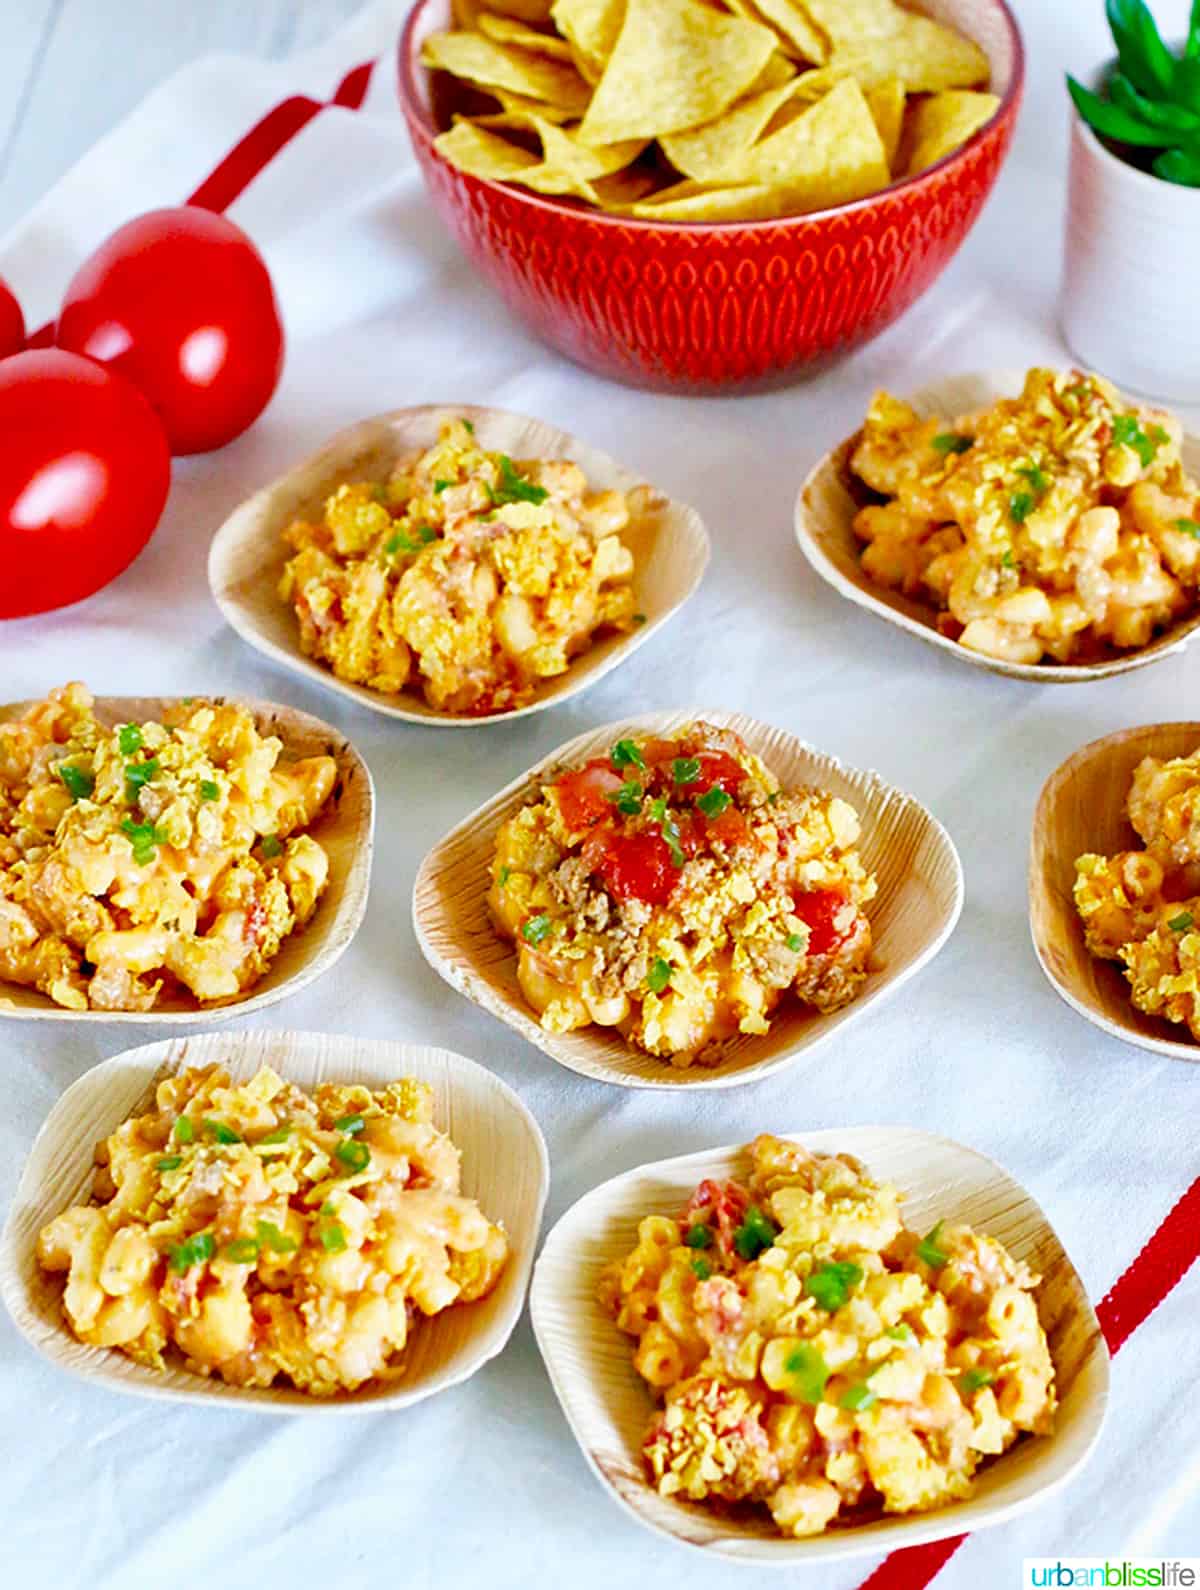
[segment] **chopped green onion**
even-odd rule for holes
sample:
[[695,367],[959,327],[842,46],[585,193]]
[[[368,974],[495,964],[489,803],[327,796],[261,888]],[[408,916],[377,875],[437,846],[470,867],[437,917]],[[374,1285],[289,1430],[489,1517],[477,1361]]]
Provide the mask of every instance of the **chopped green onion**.
[[646,975],[646,984],[649,990],[656,995],[661,993],[670,985],[672,973],[672,966],[668,961],[660,957],[655,959]]
[[772,1219],[752,1204],[747,1210],[742,1223],[734,1232],[734,1246],[738,1254],[747,1261],[753,1261],[763,1251],[772,1245],[780,1229]]
[[130,841],[135,863],[140,866],[148,865],[154,861],[156,854],[156,847],[168,843],[168,837],[165,831],[150,823],[138,824],[129,819],[124,819],[120,826],[122,831]]
[[698,758],[691,758],[676,758],[673,763],[673,776],[675,784],[682,785],[694,783],[700,778],[700,763]]
[[475,436],[475,428],[473,422],[467,418],[462,418],[461,423],[470,435]]
[[1012,548],[1006,549],[1001,558],[1001,563],[1004,568],[1012,569],[1016,567],[1016,562]]
[[1050,479],[1037,463],[1017,467],[1016,473],[1027,480],[1034,491],[1039,494],[1043,494],[1049,489]]
[[507,865],[503,865],[499,871],[497,881],[500,888],[503,888],[507,883],[511,875],[511,868]]
[[695,1223],[689,1227],[683,1238],[684,1244],[690,1248],[699,1249],[707,1248],[712,1244],[713,1236],[711,1228],[701,1223]]
[[695,804],[702,814],[709,818],[715,818],[721,815],[732,803],[732,799],[727,792],[715,784],[704,794],[697,798]]
[[366,1169],[371,1159],[370,1149],[366,1144],[351,1138],[339,1144],[334,1153],[348,1174],[357,1174]]
[[1178,518],[1172,521],[1172,527],[1181,533],[1200,540],[1200,522],[1190,518]]
[[970,449],[973,444],[973,439],[954,432],[944,432],[934,436],[931,443],[932,447],[941,454],[960,454]]
[[644,794],[643,784],[630,778],[617,791],[609,794],[606,798],[615,805],[619,811],[625,815],[636,815],[641,811]]
[[786,945],[789,950],[796,953],[800,953],[804,951],[806,947],[807,940],[805,936],[799,933],[791,933],[787,936]]
[[1020,491],[1012,494],[1009,500],[1008,507],[1009,515],[1015,523],[1024,523],[1036,505],[1033,497],[1029,492]]
[[282,852],[282,844],[277,834],[264,835],[261,841],[261,850],[264,857],[268,859],[276,859]]
[[364,1120],[361,1114],[348,1114],[333,1122],[335,1130],[350,1135],[360,1132],[364,1129]]
[[121,726],[118,735],[118,743],[121,754],[126,757],[131,756],[142,747],[143,741],[142,730],[136,725],[131,723]]
[[199,788],[201,799],[205,801],[216,801],[220,796],[220,787],[214,780],[201,780]]
[[658,798],[650,803],[649,811],[650,819],[658,825],[661,835],[668,847],[673,865],[677,868],[682,868],[686,860],[680,842],[680,831],[678,825],[668,811],[666,798]]
[[275,1223],[261,1219],[257,1222],[256,1229],[259,1243],[268,1247],[277,1254],[287,1254],[296,1251],[298,1244],[295,1240],[285,1235]]
[[546,488],[532,484],[517,471],[511,458],[501,453],[498,457],[499,473],[499,486],[490,490],[491,502],[496,506],[522,501],[537,505],[543,503],[549,494]]
[[993,1383],[995,1378],[994,1374],[986,1369],[974,1368],[968,1370],[962,1375],[960,1384],[963,1391],[969,1395],[980,1389]]
[[789,1396],[794,1400],[811,1404],[820,1404],[830,1372],[820,1350],[808,1344],[801,1344],[790,1353],[785,1361],[784,1368],[792,1383],[786,1389]]
[[808,1276],[804,1284],[804,1294],[813,1298],[822,1309],[832,1313],[848,1302],[852,1288],[863,1280],[863,1271],[857,1264],[850,1262],[835,1262],[826,1264]]
[[208,1262],[212,1257],[215,1250],[215,1240],[211,1232],[204,1231],[194,1235],[168,1249],[168,1259],[171,1267],[177,1274],[182,1274],[195,1265]]
[[890,1338],[903,1343],[910,1344],[916,1340],[914,1330],[906,1323],[902,1323],[896,1326],[888,1328],[885,1334]]
[[323,1248],[328,1252],[334,1253],[343,1251],[347,1245],[346,1233],[341,1225],[334,1221],[323,1223],[318,1227],[318,1236]]
[[130,804],[134,804],[141,789],[158,775],[161,767],[156,757],[143,762],[126,764],[124,769],[125,779],[125,799]]
[[82,768],[69,764],[60,762],[55,770],[73,801],[90,797],[94,790],[95,782],[94,776]]
[[191,1118],[181,1114],[175,1121],[173,1129],[173,1136],[179,1143],[191,1143],[194,1139],[194,1127]]
[[213,1118],[204,1118],[203,1124],[217,1142],[228,1145],[240,1143],[244,1140],[236,1131],[223,1123]]
[[933,1270],[943,1268],[949,1261],[950,1255],[937,1245],[945,1222],[940,1220],[917,1246],[916,1251],[918,1258]]
[[640,627],[647,622],[647,614],[640,612],[632,614],[632,622],[635,627]]
[[526,942],[535,945],[541,943],[551,931],[551,922],[549,916],[543,913],[533,917],[524,923],[521,930],[522,936]]
[[840,1400],[840,1407],[848,1411],[862,1411],[870,1407],[878,1400],[877,1395],[867,1384],[860,1382],[849,1387]]
[[1167,925],[1170,930],[1177,933],[1185,931],[1193,926],[1193,914],[1188,911],[1183,911],[1173,918],[1169,920]]
[[694,1257],[691,1261],[691,1269],[700,1281],[705,1281],[711,1277],[712,1269],[708,1261],[701,1257]]
[[1137,415],[1123,414],[1114,416],[1112,423],[1112,438],[1114,443],[1128,446],[1135,451],[1143,467],[1148,468],[1152,463],[1159,447],[1170,440],[1169,435],[1160,425],[1151,426],[1149,433],[1143,430]]
[[444,479],[435,479],[433,483],[433,488],[435,495],[439,495],[446,490],[451,488],[454,483],[452,481]]
[[641,751],[634,741],[627,739],[622,739],[615,744],[612,750],[610,759],[614,768],[619,770],[627,766],[635,766],[644,770],[646,765]]
[[273,1145],[285,1143],[289,1140],[292,1134],[292,1128],[287,1126],[280,1126],[258,1141],[263,1145]]
[[175,1154],[162,1157],[156,1161],[155,1168],[158,1172],[165,1173],[178,1168],[182,1163],[182,1156]]
[[253,1238],[243,1237],[234,1240],[226,1246],[223,1256],[231,1262],[239,1264],[248,1264],[256,1261],[259,1253],[259,1243]]

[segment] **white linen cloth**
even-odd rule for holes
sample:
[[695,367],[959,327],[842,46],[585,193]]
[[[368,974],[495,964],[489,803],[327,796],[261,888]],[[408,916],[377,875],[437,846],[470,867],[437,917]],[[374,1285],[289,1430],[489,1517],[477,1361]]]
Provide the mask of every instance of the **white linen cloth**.
[[[1065,360],[1055,318],[1065,166],[1065,66],[1087,70],[1107,51],[1100,0],[1017,3],[1030,53],[1029,93],[1015,150],[983,219],[944,278],[897,327],[820,379],[766,397],[686,400],[635,392],[590,376],[535,342],[477,279],[428,209],[394,98],[394,44],[404,3],[375,4],[325,48],[279,65],[215,58],[181,71],[84,159],[0,246],[0,264],[36,324],[51,316],[73,265],[115,225],[150,206],[179,201],[269,107],[296,91],[328,99],[348,67],[381,54],[364,111],[324,110],[239,198],[230,212],[265,249],[291,336],[283,386],[259,424],[223,453],[179,462],[165,518],[146,552],[114,585],[76,609],[0,626],[0,700],[32,696],[73,677],[104,693],[228,691],[287,701],[337,722],[368,758],[379,799],[375,875],[365,924],[347,955],[321,983],[263,1015],[229,1022],[438,1041],[485,1062],[519,1090],[545,1129],[554,1168],[548,1222],[600,1180],[646,1161],[774,1131],[868,1122],[912,1123],[951,1135],[1000,1159],[1046,1207],[1096,1301],[1134,1257],[1196,1174],[1197,1070],[1108,1040],[1059,1001],[1038,970],[1028,938],[1025,875],[1031,811],[1044,778],[1077,746],[1125,725],[1192,716],[1200,650],[1114,681],[1068,688],[1008,682],[944,657],[842,601],[811,573],[791,538],[795,488],[815,456],[854,426],[877,383],[903,393],[946,371]],[[952,941],[916,982],[789,1071],[732,1092],[637,1093],[584,1080],[559,1067],[444,985],[421,960],[409,924],[411,883],[421,855],[448,827],[563,739],[631,711],[686,705],[745,709],[915,793],[944,821],[962,853],[968,901]],[[448,733],[394,724],[268,664],[225,627],[206,589],[205,560],[211,533],[238,501],[351,420],[392,407],[442,399],[484,402],[538,415],[589,439],[701,511],[713,536],[714,561],[701,592],[659,637],[583,697],[519,724]],[[6,1582],[126,1590],[154,1585],[423,1587],[662,1584],[732,1590],[744,1571],[643,1533],[599,1487],[569,1434],[524,1318],[506,1352],[466,1384],[399,1415],[307,1421],[157,1404],[101,1391],[51,1369],[2,1318],[0,1322],[0,1421],[7,1459],[0,1495],[0,1556]],[[1020,1521],[969,1539],[936,1581],[947,1588],[1018,1585],[1022,1557],[1200,1551],[1200,1431],[1195,1420],[1200,1266],[1193,1269],[1115,1360],[1109,1424],[1086,1472]],[[60,1092],[92,1064],[155,1033],[114,1029],[99,1019],[52,1027],[0,1023],[5,1102],[0,1123],[0,1198],[7,1205],[31,1139]],[[852,1590],[873,1566],[862,1560],[807,1573],[810,1590]],[[1184,26],[1185,0],[1172,0],[1164,20]]]

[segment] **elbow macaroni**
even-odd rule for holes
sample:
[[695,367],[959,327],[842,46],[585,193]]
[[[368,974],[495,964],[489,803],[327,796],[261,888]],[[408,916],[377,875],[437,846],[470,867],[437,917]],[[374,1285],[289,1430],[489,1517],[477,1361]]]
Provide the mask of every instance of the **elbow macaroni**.
[[433,1125],[429,1086],[409,1078],[381,1089],[323,1084],[307,1095],[266,1068],[240,1087],[215,1067],[180,1074],[158,1084],[154,1111],[127,1121],[101,1146],[93,1204],[67,1210],[42,1228],[36,1248],[40,1265],[66,1275],[63,1310],[76,1337],[92,1345],[119,1348],[137,1361],[160,1369],[173,1346],[190,1370],[241,1386],[269,1386],[279,1378],[316,1397],[399,1376],[414,1319],[484,1297],[496,1284],[507,1260],[508,1240],[459,1189],[459,1154],[450,1140]]
[[969,1494],[978,1464],[1012,1445],[1022,1433],[1047,1433],[1055,1412],[1054,1370],[1033,1294],[1038,1279],[993,1239],[961,1226],[938,1225],[922,1240],[902,1225],[896,1188],[875,1184],[852,1158],[814,1155],[791,1141],[762,1136],[751,1146],[748,1183],[703,1181],[678,1219],[644,1218],[633,1251],[603,1272],[598,1297],[619,1328],[637,1339],[634,1366],[662,1401],[642,1447],[649,1477],[661,1494],[698,1501],[748,1502],[767,1507],[781,1533],[799,1537],[877,1513],[928,1510]]
[[877,886],[858,854],[859,818],[850,804],[819,789],[784,790],[735,733],[697,722],[673,738],[620,741],[607,756],[562,772],[497,831],[488,904],[498,931],[517,945],[519,987],[547,1030],[565,1032],[594,1023],[617,1028],[640,1048],[679,1067],[718,1058],[715,1046],[737,1034],[766,1034],[774,1007],[789,993],[825,1012],[855,998],[866,980],[872,930],[864,908]]
[[1077,857],[1074,899],[1091,955],[1122,963],[1136,1009],[1183,1025],[1200,1041],[1200,749],[1188,756],[1165,760],[1148,756],[1135,768],[1126,804],[1129,821],[1146,848],[1104,856],[1090,853]]
[[912,408],[882,392],[876,395],[850,460],[852,474],[886,500],[862,507],[853,524],[863,543],[862,568],[873,580],[917,599],[935,599],[940,630],[973,651],[1014,663],[1089,661],[1145,644],[1196,602],[1200,576],[1200,529],[1196,484],[1182,468],[1179,421],[1160,411],[1128,407],[1117,391],[1099,376],[1035,369],[1028,373],[1022,393],[949,425],[937,417],[922,421]]
[[437,444],[419,457],[399,463],[385,484],[345,482],[326,500],[322,523],[294,522],[283,535],[293,552],[280,583],[280,595],[297,613],[302,649],[343,678],[390,695],[419,686],[432,707],[454,714],[483,715],[511,710],[532,700],[538,681],[558,675],[605,629],[627,631],[634,625],[633,556],[620,538],[640,508],[640,493],[590,492],[583,470],[567,460],[520,461],[480,449],[468,420],[445,422]]
[[309,921],[327,883],[329,857],[305,830],[317,821],[334,791],[338,766],[329,755],[285,763],[280,739],[260,736],[248,711],[231,704],[181,703],[164,721],[106,727],[96,719],[91,695],[77,682],[54,691],[15,720],[0,724],[0,979],[34,987],[70,1010],[149,1010],[166,987],[182,988],[202,1003],[232,1000],[259,981],[288,935]]

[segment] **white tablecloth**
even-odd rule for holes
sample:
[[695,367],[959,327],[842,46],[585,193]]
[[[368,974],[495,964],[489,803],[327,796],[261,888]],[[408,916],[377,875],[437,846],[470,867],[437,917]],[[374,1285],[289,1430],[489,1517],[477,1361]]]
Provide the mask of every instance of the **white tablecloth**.
[[[285,310],[291,341],[283,386],[261,422],[225,453],[179,463],[166,515],[149,549],[117,583],[81,607],[1,628],[0,699],[25,697],[77,676],[101,693],[229,691],[285,700],[336,721],[369,759],[379,795],[377,859],[369,910],[358,940],[326,980],[251,1023],[438,1041],[480,1059],[517,1087],[543,1125],[554,1166],[549,1221],[599,1180],[645,1161],[771,1130],[904,1121],[952,1135],[1000,1159],[1047,1208],[1096,1300],[1131,1261],[1196,1174],[1196,1070],[1108,1040],[1060,1003],[1035,964],[1026,923],[1025,872],[1030,813],[1044,777],[1076,746],[1124,725],[1196,715],[1188,689],[1200,652],[1103,684],[1067,688],[1007,682],[943,657],[836,598],[798,556],[789,527],[796,484],[816,455],[852,426],[877,383],[904,392],[947,370],[1063,360],[1055,319],[1065,174],[1064,66],[1086,69],[1105,53],[1100,0],[1022,0],[1031,82],[1016,148],[983,220],[937,286],[896,328],[818,381],[759,398],[680,400],[629,391],[584,374],[531,340],[473,275],[427,208],[394,100],[393,46],[403,0],[375,6],[321,52],[275,66],[218,58],[181,72],[98,147],[0,247],[0,262],[35,322],[50,316],[74,261],[125,217],[186,194],[265,109],[295,91],[328,98],[349,66],[383,52],[364,111],[322,112],[231,209],[265,249]],[[950,829],[966,867],[967,907],[948,948],[902,995],[787,1072],[734,1092],[639,1093],[589,1082],[561,1069],[442,984],[419,957],[408,919],[417,861],[445,829],[564,738],[633,709],[678,705],[748,709],[918,794]],[[223,625],[204,580],[210,533],[237,501],[353,418],[402,404],[461,399],[506,406],[564,424],[700,509],[713,534],[714,562],[698,598],[628,664],[573,703],[516,725],[452,734],[394,725],[268,665]],[[742,1572],[641,1533],[599,1488],[570,1437],[524,1319],[507,1351],[467,1384],[399,1415],[306,1422],[159,1405],[94,1390],[42,1362],[0,1318],[0,1424],[8,1457],[0,1493],[0,1558],[7,1581],[112,1590],[154,1585],[405,1586],[570,1584],[578,1590],[657,1580],[707,1590],[746,1582]],[[1119,1354],[1103,1443],[1083,1476],[1021,1521],[970,1539],[938,1577],[948,1587],[1017,1585],[1023,1555],[1179,1553],[1200,1550],[1200,1434],[1195,1421],[1200,1267],[1194,1268]],[[6,1100],[0,1123],[0,1200],[7,1203],[29,1143],[60,1091],[92,1064],[125,1046],[128,1034],[92,1021],[53,1027],[0,1026]],[[812,1590],[851,1590],[872,1565],[857,1562],[807,1575]],[[1166,19],[1183,25],[1185,0],[1172,0]]]

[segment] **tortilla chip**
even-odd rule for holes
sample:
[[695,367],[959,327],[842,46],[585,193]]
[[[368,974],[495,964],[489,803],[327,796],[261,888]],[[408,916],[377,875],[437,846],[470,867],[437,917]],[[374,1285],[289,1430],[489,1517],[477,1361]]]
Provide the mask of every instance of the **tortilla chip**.
[[911,148],[905,168],[905,175],[914,175],[932,165],[962,145],[994,115],[1000,104],[999,98],[993,94],[965,91],[944,91],[919,102],[913,113],[909,130]]
[[740,101],[722,116],[698,128],[665,136],[660,142],[670,162],[687,177],[706,182],[719,181],[728,170],[742,159],[756,142],[781,105],[794,94],[796,78],[787,83]]
[[747,97],[754,95],[796,80],[797,75],[795,66],[777,49],[769,58],[762,71],[747,90]]
[[551,20],[551,0],[486,0],[486,9],[494,13],[502,14],[529,24],[544,24]]
[[889,170],[893,175],[897,172],[896,159],[903,127],[906,96],[903,84],[897,79],[892,78],[864,93],[883,146]]
[[787,52],[804,61],[822,64],[829,58],[831,41],[815,27],[808,13],[793,0],[754,0],[755,7],[765,21],[772,25],[784,39]]
[[696,126],[721,114],[754,82],[775,50],[775,35],[763,26],[723,14],[695,0],[628,0],[625,18],[614,49],[584,119],[581,135],[587,143],[606,143],[637,136],[650,138]]
[[973,41],[953,30],[894,4],[892,0],[804,0],[805,9],[832,40],[833,48],[825,68],[832,78],[854,76],[864,89],[879,86],[889,78],[899,78],[907,93],[934,92],[950,88],[970,88],[986,85],[991,74],[987,57]]
[[[557,123],[564,123],[575,119],[579,113],[566,108],[501,90],[492,89],[488,91],[500,102],[504,112],[514,115],[534,114]],[[483,117],[473,117],[477,124],[487,124],[491,118]]]
[[587,106],[592,91],[574,69],[565,63],[501,44],[474,33],[455,32],[431,35],[423,42],[421,59],[425,65],[445,70],[486,90],[501,89],[579,112]]
[[789,209],[796,214],[847,202],[879,190],[891,181],[883,145],[862,91],[855,82],[846,79],[790,124],[755,145],[726,176],[739,184],[767,184],[788,191]]
[[495,181],[511,181],[523,172],[538,167],[541,163],[536,155],[491,132],[480,128],[465,119],[457,122],[453,128],[435,139],[434,147],[448,162],[469,175]]
[[574,129],[567,130],[544,117],[535,108],[531,111],[514,111],[501,114],[469,118],[473,125],[492,130],[528,132],[534,134],[540,142],[543,162],[549,167],[582,179],[593,179],[611,175],[632,163],[646,147],[645,139],[629,140],[602,146],[591,146],[583,143]]
[[552,15],[555,25],[568,42],[582,75],[595,84],[599,81],[615,47],[625,15],[626,0],[553,0]]
[[484,36],[502,44],[508,44],[543,55],[570,62],[574,61],[569,45],[557,36],[531,28],[517,20],[485,11],[479,11],[476,21],[477,31]]
[[711,187],[684,182],[660,191],[651,198],[631,205],[628,210],[634,217],[661,222],[693,222],[749,221],[774,219],[787,213],[787,199],[784,191],[767,185]]

